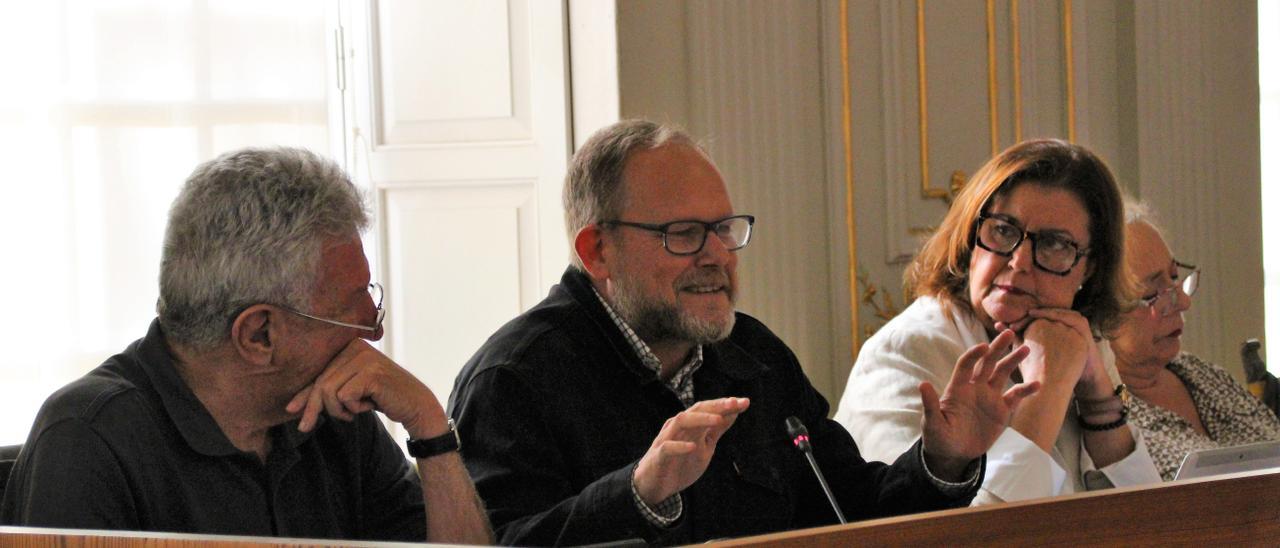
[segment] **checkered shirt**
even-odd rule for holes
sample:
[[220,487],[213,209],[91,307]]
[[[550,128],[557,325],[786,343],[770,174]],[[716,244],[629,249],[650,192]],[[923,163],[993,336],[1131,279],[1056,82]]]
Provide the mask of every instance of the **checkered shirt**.
[[[668,527],[678,520],[682,513],[682,497],[678,493],[660,502],[656,508],[652,508],[640,498],[634,482],[634,469],[631,482],[633,498],[637,506],[649,522],[659,527]],[[703,364],[703,348],[698,345],[685,365],[678,370],[665,384],[687,408],[695,402],[693,375]],[[612,308],[599,293],[594,293],[612,320],[636,353],[645,367],[658,376],[661,370],[661,360],[653,353],[651,349]]]

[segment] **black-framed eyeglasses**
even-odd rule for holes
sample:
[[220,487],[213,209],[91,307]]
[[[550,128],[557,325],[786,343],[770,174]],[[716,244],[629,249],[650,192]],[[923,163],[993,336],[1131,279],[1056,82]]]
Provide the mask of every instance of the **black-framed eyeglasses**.
[[375,304],[376,314],[376,320],[373,326],[349,323],[317,316],[306,313],[287,307],[281,307],[286,310],[297,315],[307,318],[339,326],[357,329],[375,333],[381,328],[386,312],[383,306],[383,288],[380,283],[375,282],[369,284],[368,289],[372,299]]
[[1173,264],[1176,268],[1191,271],[1181,278],[1181,283],[1175,283],[1157,290],[1153,293],[1139,300],[1141,305],[1149,308],[1151,312],[1162,317],[1171,314],[1176,308],[1177,297],[1175,292],[1180,289],[1182,293],[1190,297],[1197,291],[1201,274],[1200,270],[1194,265],[1184,263],[1174,259]]
[[1083,257],[1089,254],[1089,248],[1081,249],[1079,245],[1064,234],[1056,231],[1046,231],[1034,232],[1025,230],[1010,219],[1002,216],[984,214],[978,217],[976,229],[976,244],[983,249],[1004,257],[1010,257],[1023,241],[1029,239],[1032,243],[1033,264],[1042,270],[1060,276],[1067,276]]
[[714,232],[729,251],[741,249],[749,243],[755,218],[751,215],[737,215],[709,222],[693,220],[681,220],[660,224],[639,223],[619,220],[602,221],[597,224],[603,227],[612,226],[620,226],[636,228],[661,233],[664,248],[670,253],[676,255],[691,255],[699,253],[705,245],[708,234]]

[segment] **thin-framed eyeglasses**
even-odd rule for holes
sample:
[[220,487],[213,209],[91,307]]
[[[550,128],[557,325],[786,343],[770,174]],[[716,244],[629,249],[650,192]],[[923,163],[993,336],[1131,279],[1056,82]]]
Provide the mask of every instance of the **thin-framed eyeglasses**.
[[636,228],[661,234],[664,248],[671,254],[681,256],[697,254],[702,250],[709,234],[714,232],[729,251],[734,251],[745,247],[750,241],[755,218],[751,215],[737,215],[709,222],[693,220],[681,220],[660,224],[652,224],[615,220],[602,221],[596,224],[603,227],[616,226]]
[[1081,249],[1077,243],[1059,231],[1044,231],[1034,232],[1026,230],[1014,223],[1011,219],[1001,216],[984,214],[978,217],[975,229],[976,235],[976,244],[983,249],[1004,257],[1011,257],[1014,251],[1026,240],[1031,240],[1033,263],[1037,268],[1059,276],[1067,276],[1079,262],[1081,258],[1088,255],[1089,248]]
[[1149,308],[1151,312],[1161,317],[1168,316],[1176,309],[1177,297],[1177,289],[1190,298],[1197,291],[1201,273],[1196,266],[1175,260],[1172,262],[1176,268],[1190,271],[1182,277],[1180,283],[1174,283],[1168,286],[1157,290],[1139,301],[1142,306]]
[[362,330],[375,333],[381,328],[386,312],[383,306],[383,288],[379,282],[369,283],[368,290],[372,299],[375,304],[376,314],[376,320],[373,326],[350,323],[317,316],[299,311],[288,307],[281,307],[290,312],[300,316],[334,325]]

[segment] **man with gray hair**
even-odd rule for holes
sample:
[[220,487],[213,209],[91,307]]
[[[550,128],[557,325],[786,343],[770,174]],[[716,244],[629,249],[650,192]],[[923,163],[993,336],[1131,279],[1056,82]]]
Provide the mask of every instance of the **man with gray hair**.
[[[0,512],[3,523],[34,526],[324,538],[484,543],[491,538],[483,511],[457,452],[456,435],[438,400],[426,386],[367,342],[382,336],[382,286],[372,282],[359,235],[370,221],[360,193],[337,165],[305,150],[280,148],[236,150],[199,166],[186,181],[170,211],[161,265],[158,317],[145,337],[46,400],[14,469]],[[372,410],[405,427],[417,465],[416,473]]]
[[[839,512],[860,519],[967,505],[980,485],[985,452],[1005,428],[1012,409],[1038,385],[1022,384],[1006,390],[1008,378],[1026,351],[1014,351],[1006,359],[971,352],[941,396],[927,383],[920,388],[926,415],[921,439],[892,465],[863,461],[849,433],[828,418],[829,405],[808,381],[792,351],[759,321],[735,310],[737,251],[749,244],[755,217],[734,212],[723,178],[704,151],[683,132],[636,119],[608,126],[589,138],[571,161],[563,196],[574,262],[544,301],[498,330],[459,373],[449,408],[461,428],[463,456],[501,542],[520,545],[593,543],[635,538],[658,544],[679,544],[835,523]],[[834,511],[797,446],[810,446],[841,508]],[[807,435],[789,426],[793,417],[809,427]]]

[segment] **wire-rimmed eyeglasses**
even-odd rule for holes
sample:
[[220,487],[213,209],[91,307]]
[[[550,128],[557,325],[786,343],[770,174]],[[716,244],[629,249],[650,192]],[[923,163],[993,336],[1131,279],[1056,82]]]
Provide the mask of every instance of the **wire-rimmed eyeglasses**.
[[693,220],[681,220],[660,224],[652,224],[615,220],[602,221],[597,224],[603,227],[612,226],[621,226],[641,229],[662,234],[663,247],[670,253],[676,255],[691,255],[699,253],[705,245],[708,234],[714,232],[729,251],[734,251],[745,247],[750,239],[755,218],[751,215],[737,215],[709,222]]
[[372,299],[375,304],[376,314],[376,320],[374,326],[369,326],[339,321],[306,313],[287,307],[281,307],[290,312],[303,317],[339,326],[357,329],[375,333],[381,328],[386,312],[383,306],[383,289],[379,282],[369,283],[368,290]]
[[1011,257],[1014,251],[1026,240],[1030,240],[1032,244],[1032,262],[1037,268],[1059,276],[1067,276],[1081,258],[1089,254],[1089,248],[1081,249],[1079,245],[1068,237],[1056,231],[1046,231],[1034,232],[1026,230],[1003,216],[989,215],[978,216],[976,228],[976,244],[983,249],[1004,257]]
[[1176,308],[1178,290],[1190,298],[1197,291],[1201,272],[1196,266],[1175,260],[1172,262],[1176,268],[1191,271],[1182,278],[1180,283],[1175,283],[1166,287],[1159,289],[1139,300],[1141,306],[1148,307],[1152,313],[1162,317],[1171,314]]

